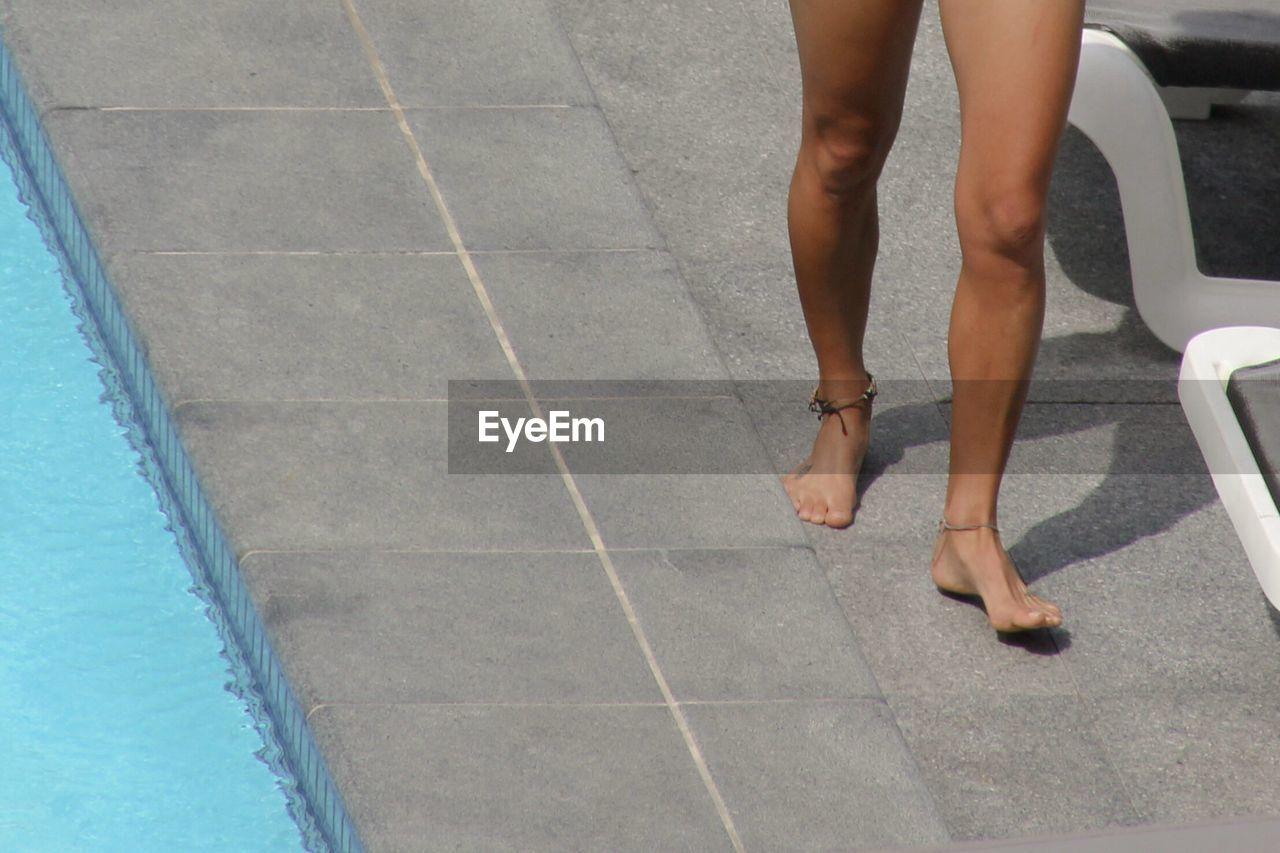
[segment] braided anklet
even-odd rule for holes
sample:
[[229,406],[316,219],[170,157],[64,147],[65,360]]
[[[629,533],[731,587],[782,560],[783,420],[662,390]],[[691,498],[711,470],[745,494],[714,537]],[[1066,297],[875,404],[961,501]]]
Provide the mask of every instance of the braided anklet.
[[841,411],[847,408],[869,406],[877,395],[878,390],[873,376],[868,371],[867,376],[869,385],[866,391],[858,397],[850,400],[832,400],[820,398],[818,392],[821,384],[817,385],[811,395],[808,407],[810,412],[816,412],[820,420],[828,414],[835,414],[840,419],[843,435],[849,435]]
[[973,530],[983,528],[989,528],[998,533],[999,529],[995,524],[989,523],[981,523],[966,525],[952,525],[943,518],[939,522],[939,533],[948,530],[958,531],[969,530]]

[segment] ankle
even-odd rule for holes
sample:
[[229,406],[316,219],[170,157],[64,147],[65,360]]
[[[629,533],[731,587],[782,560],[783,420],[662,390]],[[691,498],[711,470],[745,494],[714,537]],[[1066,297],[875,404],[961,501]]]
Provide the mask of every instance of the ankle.
[[997,503],[985,494],[989,489],[981,489],[980,493],[971,497],[964,494],[962,490],[949,488],[947,492],[956,492],[956,494],[948,494],[940,518],[949,524],[957,526],[978,525],[999,525]]
[[939,521],[939,529],[949,531],[960,531],[965,532],[972,531],[989,530],[998,533],[999,527],[995,520],[985,521],[954,521],[948,514],[944,513]]
[[871,374],[864,370],[858,370],[829,375],[821,373],[814,393],[820,398],[828,400],[847,399],[857,399],[867,392],[873,380]]

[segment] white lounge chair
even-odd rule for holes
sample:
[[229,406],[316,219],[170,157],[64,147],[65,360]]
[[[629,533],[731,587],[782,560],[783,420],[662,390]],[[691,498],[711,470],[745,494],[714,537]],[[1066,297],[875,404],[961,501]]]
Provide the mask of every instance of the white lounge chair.
[[[1280,399],[1280,373],[1276,371],[1272,393],[1268,394],[1276,422],[1257,423],[1258,410],[1253,411],[1252,422],[1243,422],[1228,396],[1228,383],[1236,370],[1269,363],[1280,364],[1280,328],[1244,326],[1214,329],[1195,335],[1186,346],[1179,378],[1179,398],[1223,504],[1231,520],[1265,595],[1275,607],[1280,608],[1280,512],[1277,507],[1280,484],[1280,458],[1258,459],[1254,449],[1262,442],[1274,443],[1280,436],[1280,406],[1273,405]],[[1268,467],[1274,490],[1269,488],[1260,465]]]
[[[1280,282],[1205,276],[1197,266],[1185,186],[1171,117],[1207,117],[1211,104],[1238,100],[1254,89],[1280,90],[1280,3],[1255,0],[1180,0],[1089,3],[1089,26],[1084,33],[1080,66],[1068,120],[1092,140],[1115,172],[1124,217],[1136,305],[1141,317],[1159,339],[1180,352],[1195,333],[1217,327],[1247,324],[1280,325]],[[1279,156],[1271,168],[1280,168]]]

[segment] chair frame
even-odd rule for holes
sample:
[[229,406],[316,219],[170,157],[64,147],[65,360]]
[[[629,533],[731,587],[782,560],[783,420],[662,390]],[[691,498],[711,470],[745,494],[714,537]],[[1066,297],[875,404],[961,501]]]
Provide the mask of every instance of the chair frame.
[[1280,608],[1280,512],[1266,484],[1226,394],[1227,381],[1234,370],[1280,358],[1280,327],[1237,326],[1214,329],[1195,335],[1187,344],[1181,367],[1178,386],[1179,400],[1209,469],[1212,480],[1263,591],[1273,606]]
[[1085,29],[1079,68],[1068,121],[1091,139],[1113,170],[1118,186],[1126,232],[1135,300],[1140,317],[1160,340],[1180,353],[1195,334],[1216,327],[1259,324],[1280,327],[1280,281],[1205,276],[1198,268],[1183,173],[1170,112],[1179,117],[1207,117],[1211,104],[1238,100],[1248,93],[1207,89],[1160,89],[1138,57],[1117,36],[1100,30]]

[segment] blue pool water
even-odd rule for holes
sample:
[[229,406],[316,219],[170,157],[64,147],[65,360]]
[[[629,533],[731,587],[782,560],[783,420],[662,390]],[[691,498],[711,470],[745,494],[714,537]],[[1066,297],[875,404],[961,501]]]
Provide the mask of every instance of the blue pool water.
[[278,750],[270,746],[246,699],[189,570],[125,429],[118,423],[54,260],[20,201],[7,167],[0,163],[0,851],[297,851],[308,846],[290,810],[301,814],[292,781],[272,770]]

